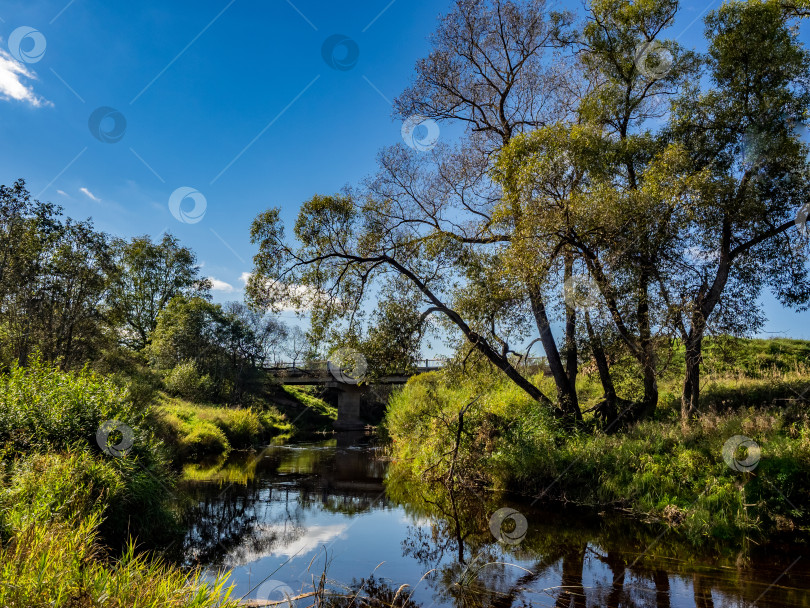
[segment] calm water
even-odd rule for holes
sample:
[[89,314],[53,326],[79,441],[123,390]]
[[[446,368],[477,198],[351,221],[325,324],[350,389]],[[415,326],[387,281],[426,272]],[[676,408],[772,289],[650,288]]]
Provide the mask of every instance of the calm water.
[[[281,600],[281,591],[306,592],[325,570],[331,588],[338,590],[373,576],[363,590],[392,595],[404,583],[410,606],[487,606],[634,607],[810,606],[810,548],[796,544],[763,550],[752,544],[746,551],[728,551],[722,556],[698,556],[686,545],[679,545],[665,528],[635,523],[625,518],[563,509],[533,509],[529,505],[470,494],[433,494],[429,489],[404,485],[393,480],[386,485],[387,463],[375,457],[375,449],[355,443],[356,437],[324,442],[268,448],[259,453],[235,456],[207,480],[185,482],[184,490],[196,506],[183,551],[187,564],[201,564],[211,576],[228,568],[239,597]],[[508,542],[498,542],[490,529],[490,515],[500,507],[511,507],[524,516],[528,527],[524,536],[507,519],[502,532]]]

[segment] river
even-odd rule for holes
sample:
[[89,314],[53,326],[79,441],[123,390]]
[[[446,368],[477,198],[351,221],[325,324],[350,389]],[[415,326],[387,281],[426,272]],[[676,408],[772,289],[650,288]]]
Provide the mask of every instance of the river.
[[[766,549],[753,543],[732,547],[715,546],[700,554],[661,524],[643,524],[624,516],[549,505],[542,507],[469,492],[439,493],[393,479],[385,483],[389,464],[362,437],[343,437],[326,441],[269,447],[259,452],[234,454],[227,462],[207,471],[190,470],[181,490],[192,506],[182,553],[185,564],[201,566],[209,577],[230,569],[236,597],[271,600],[307,591],[325,574],[327,588],[342,594],[364,582],[361,593],[391,600],[399,589],[398,601],[414,607],[487,606],[502,608],[523,606],[696,608],[753,606],[766,607],[810,606],[810,548],[790,541]],[[308,605],[306,600],[298,600],[298,608]]]

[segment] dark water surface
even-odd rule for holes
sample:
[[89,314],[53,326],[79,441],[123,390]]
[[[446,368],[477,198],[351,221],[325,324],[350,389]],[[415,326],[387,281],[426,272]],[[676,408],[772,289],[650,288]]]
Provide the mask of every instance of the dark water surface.
[[[271,447],[257,453],[236,455],[215,472],[198,473],[199,481],[184,482],[183,489],[196,506],[183,549],[187,564],[201,564],[210,576],[229,568],[238,598],[281,599],[281,593],[308,591],[325,570],[332,589],[341,589],[374,575],[363,591],[393,593],[404,584],[410,585],[402,591],[414,607],[471,606],[649,607],[765,607],[810,606],[810,550],[805,544],[789,543],[766,549],[751,543],[744,549],[728,546],[723,554],[697,555],[689,545],[680,542],[663,526],[641,524],[620,516],[586,513],[561,507],[536,509],[527,504],[465,494],[435,496],[421,487],[385,482],[388,466],[373,448],[356,443],[356,436],[323,442]],[[529,525],[524,536],[506,520],[499,543],[490,529],[490,516],[503,506],[517,510]]]

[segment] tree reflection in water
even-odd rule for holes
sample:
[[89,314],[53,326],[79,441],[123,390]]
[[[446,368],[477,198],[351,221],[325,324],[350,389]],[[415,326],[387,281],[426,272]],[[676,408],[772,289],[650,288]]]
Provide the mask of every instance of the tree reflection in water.
[[[714,608],[716,599],[748,607],[768,588],[767,597],[758,598],[757,606],[810,606],[810,571],[792,569],[792,585],[768,587],[795,558],[798,545],[787,548],[792,555],[773,554],[773,549],[757,554],[723,549],[723,543],[699,548],[656,525],[642,524],[628,517],[600,515],[585,509],[534,510],[528,505],[510,505],[525,513],[530,523],[528,534],[519,545],[511,546],[496,542],[489,529],[489,516],[507,503],[502,495],[478,493],[444,483],[430,485],[400,477],[394,467],[387,484],[389,494],[423,525],[409,526],[407,538],[402,542],[403,554],[418,561],[431,574],[428,578],[437,605],[507,608],[528,604],[569,608],[602,607],[613,608],[671,608],[674,586],[689,589],[692,603],[697,608]],[[750,567],[737,567],[743,556]]]
[[[372,450],[340,447],[333,443],[277,448],[208,470],[207,481],[188,482],[184,491],[196,507],[192,512],[182,554],[185,564],[221,568],[253,567],[268,555],[292,556],[298,547],[306,563],[334,540],[342,543],[340,555],[353,561],[341,564],[344,579],[331,585],[338,595],[327,602],[335,607],[366,606],[439,606],[508,608],[527,606],[638,608],[645,607],[751,605],[797,556],[795,545],[777,554],[753,551],[745,555],[747,567],[737,567],[739,555],[707,548],[704,554],[658,525],[644,525],[625,517],[600,515],[587,510],[553,508],[532,509],[527,505],[509,505],[524,513],[529,523],[528,532],[520,544],[497,543],[490,530],[489,519],[497,509],[510,504],[502,495],[477,493],[459,485],[449,488],[406,480],[393,468],[386,481],[386,463],[373,458]],[[755,604],[761,608],[810,605],[810,559],[801,561]],[[386,546],[386,575],[356,577],[371,572],[380,560],[370,557],[383,549],[374,545],[378,532],[368,518],[383,511],[391,516],[383,521],[387,538],[397,538],[397,546]],[[326,535],[320,544],[311,520],[315,516],[319,523],[362,519],[366,523],[339,537]]]
[[169,554],[177,561],[190,565],[219,565],[229,568],[240,566],[289,546],[302,539],[307,530],[301,524],[304,513],[313,509],[352,516],[369,511],[374,506],[386,506],[383,482],[386,464],[370,458],[367,450],[344,450],[336,457],[337,441],[329,441],[315,446],[281,449],[271,447],[259,453],[193,471],[196,480],[186,482],[181,489],[194,506],[186,516],[187,533],[183,545]]

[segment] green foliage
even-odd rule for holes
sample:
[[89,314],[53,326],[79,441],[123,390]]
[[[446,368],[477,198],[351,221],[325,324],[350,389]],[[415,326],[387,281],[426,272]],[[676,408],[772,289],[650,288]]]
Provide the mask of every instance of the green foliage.
[[242,317],[225,311],[218,305],[199,297],[189,298],[177,295],[160,315],[149,346],[144,351],[154,367],[166,373],[165,381],[170,391],[186,398],[202,402],[223,400],[233,404],[246,402],[248,396],[259,393],[262,383],[261,375],[254,365],[259,356],[260,349],[255,334]]
[[212,422],[198,419],[193,412],[183,412],[177,413],[170,411],[161,416],[161,420],[169,432],[164,435],[169,445],[173,447],[179,458],[183,460],[194,460],[211,455],[228,454],[232,449],[223,431]]
[[10,187],[0,185],[0,363],[7,365],[18,362],[24,365],[35,350],[46,360],[59,363],[64,368],[76,367],[96,355],[108,342],[103,315],[103,304],[109,277],[115,271],[107,236],[95,230],[90,221],[78,222],[62,216],[62,208],[32,200],[22,179]]
[[120,387],[126,389],[129,399],[135,407],[141,410],[147,409],[155,399],[159,390],[164,387],[159,373],[149,367],[147,360],[142,351],[135,351],[119,346],[115,346],[101,352],[100,356],[90,366],[94,371],[110,380]]
[[368,365],[367,375],[371,377],[402,373],[403,371],[413,369],[415,361],[419,356],[421,337],[419,302],[419,295],[404,282],[400,281],[384,291],[380,299],[367,335],[358,345],[358,349],[366,358]]
[[[50,491],[62,482],[65,490],[80,486],[104,496],[109,507],[101,530],[109,541],[126,538],[128,533],[138,536],[143,543],[152,544],[164,540],[177,531],[177,520],[169,506],[167,492],[174,484],[161,444],[144,429],[146,412],[135,407],[128,399],[126,390],[86,369],[77,373],[63,372],[34,359],[30,368],[14,367],[9,374],[0,376],[0,445],[4,445],[3,460],[6,467],[20,467],[19,480],[26,480],[33,489],[44,479],[49,480],[44,487]],[[108,420],[116,420],[133,428],[133,447],[124,459],[102,453],[96,437],[98,428]],[[60,503],[62,495],[57,493],[51,503]],[[70,453],[66,461],[54,454]]]
[[[739,339],[725,336],[708,339],[704,345],[704,369],[710,375],[734,375],[752,378],[768,377],[775,373],[806,373],[810,367],[810,341],[780,338],[764,339]],[[682,356],[683,351],[678,348],[677,353]]]
[[28,521],[46,521],[54,518],[66,521],[102,513],[110,502],[120,502],[127,492],[126,483],[119,469],[109,460],[94,457],[85,449],[68,455],[56,454],[36,454],[8,462],[0,497],[3,515],[0,527],[6,537],[18,530]]
[[76,447],[69,454],[57,453],[33,454],[19,457],[5,463],[7,480],[0,499],[6,515],[0,523],[7,533],[14,530],[25,521],[57,517],[82,519],[96,514],[105,516],[97,528],[109,546],[118,546],[130,535],[146,546],[153,547],[176,539],[180,530],[178,517],[171,506],[167,495],[175,484],[165,465],[137,460],[133,458],[119,459]]
[[164,379],[166,389],[170,394],[194,401],[204,401],[213,394],[215,393],[215,385],[211,378],[207,375],[201,376],[198,371],[196,365],[193,361],[187,361],[178,364],[167,373]]
[[96,432],[101,424],[108,420],[118,420],[136,429],[143,418],[143,412],[136,410],[128,399],[124,389],[86,369],[76,373],[63,372],[36,359],[27,368],[15,367],[7,374],[0,376],[0,443],[10,443],[16,451],[39,450],[67,450],[75,444],[95,445]]
[[123,329],[123,342],[136,349],[142,349],[150,342],[152,332],[156,329],[158,316],[172,298],[178,295],[205,295],[211,284],[200,276],[195,254],[188,248],[181,246],[178,238],[166,233],[160,242],[154,244],[149,236],[134,237],[131,241],[118,240],[113,244],[118,270],[110,287],[110,314]]

